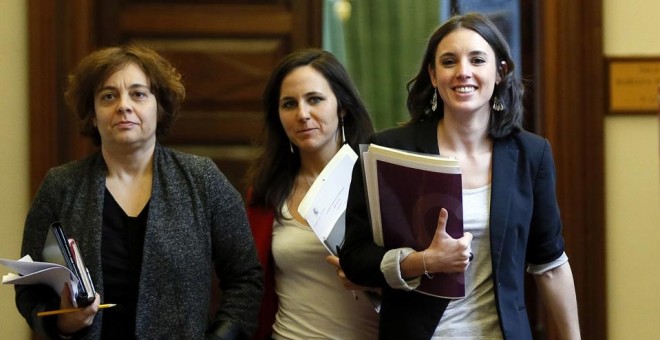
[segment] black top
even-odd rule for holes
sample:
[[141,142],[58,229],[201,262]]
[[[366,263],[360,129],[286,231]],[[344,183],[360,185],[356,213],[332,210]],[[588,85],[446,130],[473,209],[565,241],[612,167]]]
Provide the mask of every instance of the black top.
[[104,199],[103,216],[102,249],[101,248],[104,294],[102,298],[103,303],[115,303],[116,307],[103,310],[102,335],[103,339],[133,339],[135,335],[136,310],[145,233],[149,203],[144,208],[137,217],[129,217],[106,188]]

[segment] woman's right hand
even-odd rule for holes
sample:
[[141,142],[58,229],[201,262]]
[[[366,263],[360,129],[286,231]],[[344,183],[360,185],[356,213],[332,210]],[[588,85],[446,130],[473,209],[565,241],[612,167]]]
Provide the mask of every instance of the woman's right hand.
[[349,280],[346,276],[340,265],[340,262],[338,257],[330,255],[326,257],[326,261],[335,267],[336,273],[338,278],[342,284],[345,289],[354,291],[357,290],[365,291],[368,290],[372,290],[375,288],[361,286],[354,283]]
[[[57,326],[58,330],[61,335],[69,335],[91,325],[97,312],[100,301],[100,297],[98,293],[96,294],[94,302],[90,305],[78,311],[58,315]],[[71,303],[72,299],[69,286],[66,284],[61,293],[60,309],[74,308]]]

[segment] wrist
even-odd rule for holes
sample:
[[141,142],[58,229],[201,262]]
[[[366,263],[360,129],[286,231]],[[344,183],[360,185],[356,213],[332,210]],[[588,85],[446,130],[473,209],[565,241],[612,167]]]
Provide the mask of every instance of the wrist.
[[426,253],[428,249],[426,249],[422,251],[422,262],[424,273],[424,274],[427,278],[431,279],[433,278],[433,274],[430,272],[429,272],[426,261]]

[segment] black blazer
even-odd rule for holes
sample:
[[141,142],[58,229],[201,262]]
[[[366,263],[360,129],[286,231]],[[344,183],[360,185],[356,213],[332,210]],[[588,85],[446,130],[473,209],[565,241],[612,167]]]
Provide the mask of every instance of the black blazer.
[[[564,246],[559,209],[556,200],[554,163],[550,146],[547,140],[525,131],[520,131],[503,138],[494,139],[493,150],[490,219],[490,236],[495,298],[501,328],[505,339],[532,339],[531,332],[525,306],[524,277],[527,264],[542,264],[554,261],[564,253]],[[383,287],[383,302],[381,308],[380,339],[430,339],[447,305],[447,300],[418,293],[392,289],[388,286],[380,269],[381,260],[388,249],[376,245],[373,241],[360,166],[355,166],[347,208],[346,240],[340,254],[342,268],[350,280],[361,285]],[[395,128],[378,133],[372,139],[372,143],[405,150],[438,155],[437,128],[438,119],[430,118],[414,125]]]

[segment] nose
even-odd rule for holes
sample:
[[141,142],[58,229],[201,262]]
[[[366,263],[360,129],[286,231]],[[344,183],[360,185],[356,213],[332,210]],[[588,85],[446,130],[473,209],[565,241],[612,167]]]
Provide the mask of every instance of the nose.
[[298,119],[302,121],[306,121],[310,119],[311,118],[309,106],[304,103],[300,103],[298,106],[297,115]]
[[132,111],[132,107],[130,99],[131,98],[127,95],[120,95],[120,96],[117,102],[117,112],[120,113],[128,113]]
[[460,79],[470,78],[471,76],[471,66],[469,62],[462,62],[457,64],[457,77]]

